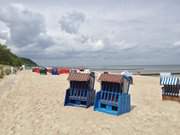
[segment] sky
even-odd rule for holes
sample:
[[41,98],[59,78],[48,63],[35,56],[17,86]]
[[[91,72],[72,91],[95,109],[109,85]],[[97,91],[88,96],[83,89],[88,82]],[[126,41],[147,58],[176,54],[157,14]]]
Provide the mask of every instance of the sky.
[[0,42],[8,45],[11,50],[19,56],[27,57],[30,58],[41,65],[51,65],[74,66],[82,65],[83,66],[120,65],[138,65],[171,64],[180,64],[180,0],[153,0],[149,1],[145,0],[40,0],[36,1],[32,0],[0,0],[1,5],[0,12]]

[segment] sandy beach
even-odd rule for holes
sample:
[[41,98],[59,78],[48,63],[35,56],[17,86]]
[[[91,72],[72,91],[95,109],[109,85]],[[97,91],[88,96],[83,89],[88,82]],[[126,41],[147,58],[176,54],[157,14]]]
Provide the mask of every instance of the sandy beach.
[[[67,75],[54,76],[50,75],[40,75],[33,73],[30,71],[24,71],[14,75],[7,76],[2,80],[0,80],[0,135],[80,135],[78,134],[87,135],[146,135],[180,135],[180,103],[169,101],[161,101],[161,94],[159,82],[159,77],[143,76],[134,76],[134,83],[131,87],[130,94],[131,92],[131,100],[132,108],[131,112],[118,116],[113,116],[93,111],[93,107],[88,108],[88,109],[76,107],[64,107],[64,100],[65,92],[69,85],[67,80]],[[95,90],[99,90],[99,84],[96,80]]]

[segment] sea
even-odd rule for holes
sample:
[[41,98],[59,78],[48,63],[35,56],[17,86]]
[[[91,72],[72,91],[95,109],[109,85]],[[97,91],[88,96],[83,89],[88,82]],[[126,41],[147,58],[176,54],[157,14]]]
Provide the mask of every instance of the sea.
[[92,71],[97,71],[114,72],[116,73],[124,71],[128,71],[134,74],[149,75],[158,75],[163,72],[169,72],[173,74],[180,74],[180,65],[109,65],[105,66],[90,66],[85,68],[89,68]]

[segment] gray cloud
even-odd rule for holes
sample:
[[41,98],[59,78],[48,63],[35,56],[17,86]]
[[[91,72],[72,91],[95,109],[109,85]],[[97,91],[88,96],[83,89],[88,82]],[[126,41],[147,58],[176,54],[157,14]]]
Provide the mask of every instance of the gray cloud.
[[67,13],[66,15],[62,16],[59,22],[60,25],[62,30],[66,31],[68,33],[77,33],[79,30],[80,26],[85,20],[85,15],[83,13],[74,11],[75,12]]
[[[96,63],[102,64],[154,64],[161,63],[165,64],[169,62],[175,63],[179,63],[176,59],[180,52],[179,44],[180,28],[180,21],[179,8],[180,2],[176,0],[172,2],[171,0],[164,1],[160,0],[152,1],[139,0],[133,1],[132,0],[122,1],[115,0],[103,2],[101,0],[97,1],[86,1],[86,5],[82,0],[70,1],[74,4],[69,5],[67,2],[57,1],[49,2],[43,1],[44,4],[40,4],[42,1],[36,5],[30,0],[23,3],[27,6],[16,5],[6,6],[0,10],[0,21],[3,21],[9,29],[9,37],[8,41],[9,47],[16,51],[20,55],[27,56],[36,60],[42,64],[57,64],[62,63],[67,64],[93,64],[95,59]],[[101,5],[97,7],[101,2]]]
[[12,44],[14,44],[19,47],[26,46],[24,45],[30,44],[35,42],[40,34],[41,33],[45,31],[43,17],[39,14],[34,13],[25,8],[21,5],[17,4],[15,4],[3,9],[1,9],[0,14],[0,20],[4,22],[10,30],[10,36]]
[[86,16],[80,12],[74,12],[69,14],[69,13],[62,17],[66,20],[60,22],[63,23],[65,32],[59,31],[59,33],[64,33],[57,36],[49,35],[46,29],[47,29],[44,18],[42,14],[34,12],[28,9],[20,4],[12,4],[5,8],[1,9],[0,20],[4,22],[9,29],[10,36],[7,40],[8,44],[10,45],[11,49],[20,55],[37,59],[49,59],[59,57],[59,58],[68,57],[70,52],[73,56],[77,57],[83,51],[88,52],[92,52],[97,51],[103,49],[104,45],[103,40],[96,38],[92,36],[84,35],[77,33],[79,29],[81,22],[82,24]]
[[15,51],[21,55],[26,55],[30,54],[33,55],[29,57],[34,57],[34,54],[38,53],[52,44],[53,41],[52,40],[46,33],[45,21],[42,15],[31,11],[20,4],[11,4],[11,5],[5,8],[0,9],[0,20],[8,27],[9,31],[9,35],[10,35],[8,39],[6,37],[7,41],[7,45],[8,43],[12,48]]

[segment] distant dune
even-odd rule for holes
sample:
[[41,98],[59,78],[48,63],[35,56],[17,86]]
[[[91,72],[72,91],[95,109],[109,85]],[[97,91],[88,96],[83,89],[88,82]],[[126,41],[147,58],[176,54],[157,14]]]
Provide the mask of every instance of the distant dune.
[[0,64],[6,65],[17,66],[25,65],[33,67],[31,66],[37,66],[37,64],[33,61],[27,58],[21,57],[16,56],[15,54],[10,51],[10,49],[8,49],[5,45],[1,45],[0,43]]

